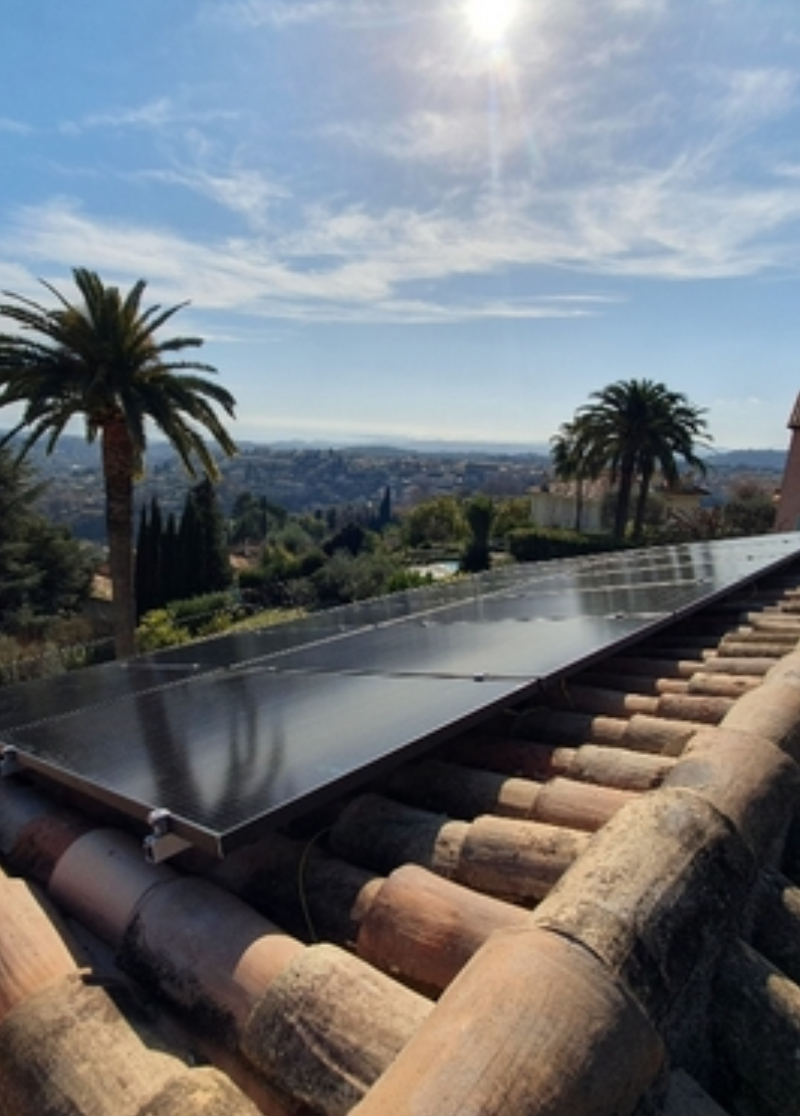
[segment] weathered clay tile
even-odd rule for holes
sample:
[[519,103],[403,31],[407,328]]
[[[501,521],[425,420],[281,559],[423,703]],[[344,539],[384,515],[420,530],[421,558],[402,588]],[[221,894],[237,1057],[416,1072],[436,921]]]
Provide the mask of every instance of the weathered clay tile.
[[[792,578],[730,600],[601,663],[480,732],[451,740],[438,753],[347,799],[324,825],[270,836],[213,866],[196,857],[157,867],[146,863],[132,835],[96,824],[77,801],[68,806],[13,777],[0,782],[0,855],[9,869],[46,887],[47,898],[21,880],[0,876],[0,1116],[246,1116],[583,1116],[794,1116],[800,1112],[800,897],[800,831],[795,820],[800,782],[799,571]],[[125,996],[110,996],[61,922],[66,917],[106,944]],[[217,1065],[193,1067],[172,1027]],[[135,1019],[147,995],[154,997],[159,1025]]]

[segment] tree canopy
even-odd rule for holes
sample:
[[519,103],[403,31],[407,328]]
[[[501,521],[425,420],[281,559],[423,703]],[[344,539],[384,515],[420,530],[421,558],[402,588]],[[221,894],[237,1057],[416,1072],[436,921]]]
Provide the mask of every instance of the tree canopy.
[[26,465],[15,463],[8,451],[0,450],[0,622],[5,630],[13,629],[23,615],[45,616],[77,609],[88,597],[95,563],[88,550],[77,542],[66,528],[52,524],[35,511],[35,502],[42,488]]
[[14,324],[16,332],[0,334],[0,407],[22,404],[22,418],[6,439],[23,433],[21,456],[42,438],[49,453],[72,419],[82,418],[88,442],[100,441],[105,489],[106,519],[115,621],[115,640],[118,657],[134,651],[135,606],[133,596],[133,483],[142,470],[146,440],[146,420],[151,420],[173,445],[190,474],[195,476],[197,464],[207,476],[216,477],[217,464],[203,434],[208,434],[226,455],[235,452],[235,446],[215,410],[217,405],[232,418],[235,401],[229,392],[198,373],[215,373],[214,367],[191,360],[176,360],[173,355],[203,344],[198,337],[178,336],[160,340],[156,333],[185,305],[141,307],[146,281],[138,280],[126,295],[115,286],[106,286],[96,273],[79,267],[72,273],[80,298],[73,302],[48,283],[42,282],[58,302],[50,309],[20,295],[4,292],[9,301],[0,303],[0,315]]
[[647,499],[654,474],[659,469],[668,484],[675,484],[679,477],[678,463],[680,459],[702,472],[705,464],[696,454],[696,447],[701,441],[710,442],[703,410],[691,404],[684,394],[670,390],[665,384],[645,379],[614,382],[590,396],[593,401],[579,408],[573,423],[568,426],[564,446],[564,461],[584,462],[590,475],[596,475],[600,469],[608,469],[613,483],[617,485],[613,535],[619,539],[624,537],[631,515],[631,507],[636,489],[632,534],[636,540],[642,536]]
[[556,476],[561,480],[574,481],[576,487],[574,528],[576,532],[581,532],[583,506],[584,482],[596,478],[602,472],[603,458],[599,446],[594,443],[590,435],[590,429],[584,418],[577,417],[571,422],[562,424],[558,433],[551,438],[551,456]]

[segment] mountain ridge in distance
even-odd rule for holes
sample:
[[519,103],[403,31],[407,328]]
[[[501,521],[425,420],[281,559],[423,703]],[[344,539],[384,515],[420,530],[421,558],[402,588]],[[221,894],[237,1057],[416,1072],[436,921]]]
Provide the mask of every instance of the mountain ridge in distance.
[[[436,456],[539,457],[549,459],[550,447],[547,442],[515,443],[438,440],[393,439],[385,442],[366,438],[357,442],[339,442],[298,439],[261,441],[249,439],[238,442],[244,452],[329,451],[383,455],[414,454]],[[787,449],[763,448],[732,449],[719,447],[700,455],[710,468],[731,467],[782,470],[787,454]],[[86,467],[100,464],[99,448],[96,443],[90,446],[81,435],[64,434],[52,454],[47,455],[42,447],[33,447],[31,461],[57,460],[70,465]],[[166,441],[153,437],[148,444],[148,457],[151,463],[169,458],[175,453]]]

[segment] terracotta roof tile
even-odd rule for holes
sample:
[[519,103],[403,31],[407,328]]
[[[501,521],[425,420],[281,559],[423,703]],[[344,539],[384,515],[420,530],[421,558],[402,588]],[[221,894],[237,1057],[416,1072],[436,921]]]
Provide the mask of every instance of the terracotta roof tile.
[[14,775],[0,782],[0,853],[7,873],[0,880],[0,1115],[246,1116],[541,1116],[785,1114],[798,1111],[800,1014],[800,889],[794,885],[800,849],[792,822],[800,786],[799,567],[794,570],[685,620],[623,654],[592,665],[574,679],[345,799],[322,817],[309,817],[213,863],[196,853],[156,866],[145,862],[135,838],[79,799],[32,777]]

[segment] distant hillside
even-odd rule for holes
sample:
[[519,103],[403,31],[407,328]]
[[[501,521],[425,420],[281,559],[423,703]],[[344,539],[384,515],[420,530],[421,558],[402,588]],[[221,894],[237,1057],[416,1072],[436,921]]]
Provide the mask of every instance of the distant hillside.
[[710,468],[765,470],[782,472],[785,464],[786,456],[786,450],[760,449],[746,449],[742,450],[723,450],[709,454],[704,458]]
[[[65,434],[60,437],[51,455],[46,453],[46,438],[34,446],[29,455],[31,463],[50,472],[55,467],[60,469],[100,467],[100,454],[99,443],[89,444],[82,436]],[[166,442],[154,441],[148,447],[148,462],[152,464],[174,457],[174,452]],[[0,430],[0,438],[6,432]],[[13,440],[11,446],[16,444]]]
[[[401,439],[385,444],[363,442],[341,443],[292,439],[264,442],[243,439],[237,443],[243,452],[301,451],[335,449],[340,452],[380,456],[399,456],[411,454],[443,456],[468,456],[472,458],[508,456],[513,457],[549,457],[549,447],[546,443],[512,444],[477,442],[420,441],[409,439]],[[82,436],[65,434],[59,440],[52,455],[46,455],[43,442],[32,450],[31,459],[34,464],[58,465],[62,467],[91,467],[99,465],[99,448],[97,444],[89,445]],[[152,438],[148,445],[148,463],[152,465],[175,456],[167,442]]]
[[[243,441],[239,443],[242,452],[297,451],[336,449],[340,452],[373,455],[381,457],[410,455],[446,457],[451,456],[468,456],[472,459],[506,457],[549,458],[549,445],[532,441],[529,445],[466,441],[458,442],[398,439],[386,444],[370,443],[338,444],[297,440],[287,440],[268,442]],[[46,454],[42,444],[32,451],[31,461],[50,472],[54,468],[86,468],[99,467],[99,445],[89,445],[82,436],[63,435],[51,456]],[[721,449],[704,456],[708,466],[714,468],[783,471],[787,450],[767,449]],[[174,453],[166,442],[152,439],[148,449],[148,465],[152,467],[161,462],[173,459]]]
[[414,454],[442,457],[455,455],[460,456],[468,455],[472,458],[510,456],[549,457],[550,449],[548,443],[535,442],[527,443],[512,443],[468,441],[422,440],[399,438],[387,443],[371,440],[352,440],[336,442],[298,439],[280,440],[260,443],[250,440],[238,442],[241,449],[258,451],[271,450],[275,451],[292,450],[297,451],[334,449],[340,452],[382,456],[398,456]]

